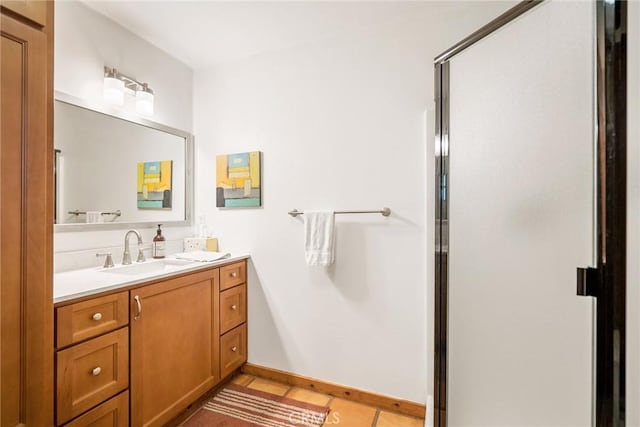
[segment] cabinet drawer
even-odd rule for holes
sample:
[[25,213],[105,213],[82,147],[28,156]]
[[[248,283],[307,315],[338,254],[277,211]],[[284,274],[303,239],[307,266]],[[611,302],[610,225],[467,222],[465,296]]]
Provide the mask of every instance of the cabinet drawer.
[[125,389],[128,385],[128,346],[129,340],[127,327],[118,330],[61,351],[57,352],[57,377],[56,381],[57,399],[57,423],[61,424],[67,421]]
[[126,391],[100,405],[69,423],[63,427],[128,427],[129,423],[129,392]]
[[56,312],[56,324],[57,348],[61,348],[127,325],[129,320],[128,299],[128,292],[123,292],[101,297],[58,308]]
[[220,268],[220,290],[224,290],[240,284],[246,282],[246,263],[243,261],[231,264]]
[[223,334],[246,321],[246,285],[242,285],[220,292],[219,310],[220,312],[220,333]]
[[246,324],[243,324],[220,337],[221,378],[225,377],[243,364],[247,359],[247,333]]

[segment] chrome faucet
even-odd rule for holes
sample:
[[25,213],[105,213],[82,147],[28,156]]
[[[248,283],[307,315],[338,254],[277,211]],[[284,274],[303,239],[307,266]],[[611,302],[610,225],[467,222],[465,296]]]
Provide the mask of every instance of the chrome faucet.
[[122,262],[123,265],[127,265],[132,263],[131,258],[129,246],[129,237],[132,233],[136,235],[138,240],[138,251],[137,262],[145,262],[145,257],[142,248],[142,238],[140,234],[137,230],[131,230],[127,231],[125,235],[124,244],[124,250]]

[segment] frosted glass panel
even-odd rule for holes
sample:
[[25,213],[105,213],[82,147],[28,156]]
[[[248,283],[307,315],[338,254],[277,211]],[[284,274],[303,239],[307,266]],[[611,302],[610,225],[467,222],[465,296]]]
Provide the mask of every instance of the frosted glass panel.
[[592,397],[593,300],[576,295],[576,267],[593,264],[594,145],[593,4],[586,2],[549,2],[544,3],[450,60],[450,225],[448,393],[448,426],[587,426],[591,425]]

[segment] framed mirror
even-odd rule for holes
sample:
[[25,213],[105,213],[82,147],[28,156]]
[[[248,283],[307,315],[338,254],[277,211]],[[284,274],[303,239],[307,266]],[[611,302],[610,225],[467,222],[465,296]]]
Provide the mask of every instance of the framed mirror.
[[190,226],[192,217],[193,189],[193,136],[189,133],[113,109],[97,107],[63,93],[56,92],[54,111],[54,133],[55,231],[73,231],[139,227],[152,227],[157,224]]

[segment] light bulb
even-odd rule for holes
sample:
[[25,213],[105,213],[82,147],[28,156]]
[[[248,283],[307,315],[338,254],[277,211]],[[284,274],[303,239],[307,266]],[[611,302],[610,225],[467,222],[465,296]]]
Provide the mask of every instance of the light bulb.
[[124,104],[124,92],[125,86],[123,81],[117,78],[117,71],[114,69],[110,69],[105,72],[103,88],[103,98],[107,103],[120,106]]
[[150,116],[154,114],[154,98],[153,91],[144,83],[141,88],[136,90],[136,111],[140,114]]

